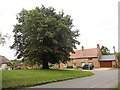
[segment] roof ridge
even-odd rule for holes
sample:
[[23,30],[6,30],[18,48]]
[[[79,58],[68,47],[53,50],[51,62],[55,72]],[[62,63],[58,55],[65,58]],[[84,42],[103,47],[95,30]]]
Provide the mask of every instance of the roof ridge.
[[[84,49],[83,52],[85,50],[96,49],[98,48],[91,48],[89,49]],[[73,50],[76,51],[82,51],[82,49],[78,50]]]

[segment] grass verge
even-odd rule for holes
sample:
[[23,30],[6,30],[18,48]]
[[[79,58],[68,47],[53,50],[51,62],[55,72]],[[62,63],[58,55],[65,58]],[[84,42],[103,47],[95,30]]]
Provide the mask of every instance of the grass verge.
[[118,86],[115,86],[117,87],[112,90],[120,90],[120,83]]
[[66,80],[71,79],[80,78],[82,77],[94,75],[94,73],[85,71],[77,70],[5,70],[3,71],[2,72],[2,87],[3,89],[7,88],[11,89],[9,88],[23,88],[32,86],[44,84],[54,82]]
[[117,70],[119,68],[111,68],[108,70]]

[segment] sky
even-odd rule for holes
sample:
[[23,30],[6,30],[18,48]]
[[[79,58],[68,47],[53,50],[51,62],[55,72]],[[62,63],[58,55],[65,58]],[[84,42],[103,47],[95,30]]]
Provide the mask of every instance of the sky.
[[118,1],[120,0],[1,0],[0,3],[0,32],[2,32],[4,34],[8,33],[12,37],[8,40],[6,40],[6,44],[3,46],[0,45],[0,55],[2,55],[9,59],[10,60],[16,59],[15,53],[16,51],[9,48],[13,43],[14,41],[13,34],[14,36],[13,29],[13,25],[15,25],[17,23],[16,16],[23,8],[27,10],[29,10],[33,9],[38,6],[39,7],[41,7],[42,3],[45,7],[51,7],[51,6],[56,9],[56,12],[62,11],[63,10],[66,16],[67,14],[72,16],[71,17],[73,20],[73,25],[76,26],[72,29],[78,29],[80,34],[80,36],[76,39],[80,41],[80,45],[77,45],[77,50],[81,49],[81,46],[84,46],[84,49],[95,48],[97,47],[97,44],[99,44],[101,48],[102,45],[107,47],[110,51],[112,53],[114,52],[113,47],[114,45],[116,50],[118,53]]

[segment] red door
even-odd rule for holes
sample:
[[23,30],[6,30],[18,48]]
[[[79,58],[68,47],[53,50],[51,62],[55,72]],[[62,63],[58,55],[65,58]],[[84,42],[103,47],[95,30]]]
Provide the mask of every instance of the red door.
[[60,69],[60,64],[58,64],[58,68]]
[[100,63],[100,67],[112,67],[112,61],[101,61]]

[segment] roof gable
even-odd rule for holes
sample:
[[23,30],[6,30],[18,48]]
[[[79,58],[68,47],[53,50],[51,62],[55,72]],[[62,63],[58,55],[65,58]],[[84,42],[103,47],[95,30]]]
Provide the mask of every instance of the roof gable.
[[91,49],[77,50],[75,51],[75,55],[74,53],[70,53],[70,58],[87,58],[98,57],[97,54],[97,48],[93,48]]
[[11,62],[5,57],[0,55],[0,64]]

